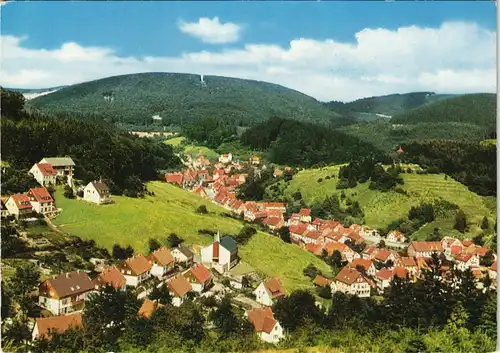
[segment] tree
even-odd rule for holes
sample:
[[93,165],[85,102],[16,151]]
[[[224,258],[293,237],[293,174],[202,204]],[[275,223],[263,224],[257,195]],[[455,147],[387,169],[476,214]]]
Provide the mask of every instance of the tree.
[[122,248],[119,244],[114,244],[112,250],[112,257],[117,260],[124,260],[133,256],[134,250],[129,244],[126,248]]
[[250,288],[251,284],[251,280],[250,280],[249,276],[246,276],[246,275],[242,277],[242,283],[241,283],[243,288]]
[[299,327],[308,325],[310,323],[322,324],[324,321],[324,313],[316,305],[316,301],[313,295],[307,291],[299,290],[294,292],[289,296],[278,300],[273,306],[273,311],[277,319],[285,329],[292,331],[296,331]]
[[303,274],[306,276],[312,279],[314,279],[318,274],[322,274],[321,273],[313,264],[309,264],[305,269],[304,267]]
[[171,295],[167,284],[164,284],[159,287],[155,286],[149,295],[149,299],[152,300],[156,300],[160,303],[164,305],[170,305],[172,302],[172,295]]
[[161,248],[161,244],[157,239],[151,238],[150,237],[148,244],[149,242],[149,252],[152,252],[160,248]]
[[240,230],[239,234],[234,237],[236,242],[241,245],[245,245],[251,238],[257,232],[256,229],[250,226],[245,226]]
[[481,223],[481,229],[486,230],[490,229],[489,228],[489,222],[487,217],[485,216],[484,216]]
[[174,248],[179,246],[180,244],[184,242],[184,239],[181,238],[174,233],[171,233],[168,237],[167,239],[168,245],[170,248]]
[[330,287],[330,286],[326,285],[328,286],[323,286],[317,287],[317,291],[318,295],[319,296],[326,299],[331,299],[332,297],[332,291]]
[[221,301],[218,306],[216,310],[211,312],[209,316],[210,320],[212,321],[219,331],[222,337],[226,337],[233,333],[237,332],[240,325],[240,321],[234,312],[229,297],[225,296]]
[[384,240],[382,238],[378,244],[377,243],[377,248],[385,248],[386,246],[386,244]]
[[197,208],[196,212],[200,214],[208,214],[208,210],[206,206],[205,205],[201,205]]
[[37,288],[40,281],[40,273],[36,266],[32,263],[25,266],[17,267],[13,277],[9,280],[13,284],[11,288],[14,295],[19,298],[24,296]]
[[466,220],[466,216],[464,212],[460,208],[456,214],[455,219],[454,228],[462,233],[464,233],[466,229],[467,225]]
[[480,258],[480,264],[481,266],[490,267],[493,263],[495,259],[494,254],[492,250],[490,250],[486,252],[485,256]]
[[70,199],[74,199],[75,197],[73,190],[69,185],[66,185],[64,189],[64,194],[63,192],[64,197]]
[[278,230],[278,234],[281,240],[287,243],[291,243],[290,232],[288,227],[282,227],[282,228]]

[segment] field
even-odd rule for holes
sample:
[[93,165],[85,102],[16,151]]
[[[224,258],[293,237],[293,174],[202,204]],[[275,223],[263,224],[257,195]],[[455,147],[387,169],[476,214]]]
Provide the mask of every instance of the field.
[[[401,217],[407,216],[409,210],[412,206],[416,206],[423,202],[441,198],[456,204],[463,209],[471,226],[470,233],[477,234],[480,230],[478,226],[484,216],[489,217],[491,225],[496,213],[495,204],[497,199],[490,197],[482,197],[468,190],[467,187],[449,177],[445,178],[444,174],[406,174],[402,174],[405,183],[402,187],[409,195],[392,192],[382,192],[368,189],[369,183],[360,184],[356,188],[344,190],[346,196],[359,202],[365,214],[365,224],[371,227],[378,228],[386,226],[393,221]],[[296,191],[300,191],[305,202],[309,205],[321,201],[327,196],[342,191],[335,188],[338,180],[338,171],[341,166],[337,165],[318,169],[301,170],[288,184],[281,182],[280,187],[285,188],[284,195],[289,196]],[[449,229],[453,226],[449,221],[441,220],[431,227],[431,233],[434,226],[444,227],[441,229]],[[426,228],[424,233],[428,234]],[[330,179],[325,179],[328,175]]]
[[215,151],[207,147],[190,144],[183,144],[185,137],[175,137],[165,141],[165,144],[170,145],[173,147],[182,147],[184,152],[194,158],[201,154],[210,160],[218,159],[219,154]]
[[[54,222],[62,230],[85,239],[94,239],[98,245],[111,249],[113,244],[130,245],[138,252],[146,252],[149,237],[164,241],[172,231],[180,236],[189,245],[206,245],[213,241],[211,237],[197,234],[199,229],[219,230],[223,233],[235,234],[244,226],[240,221],[220,216],[220,212],[228,212],[222,208],[172,185],[158,182],[148,183],[148,190],[155,192],[155,197],[147,196],[143,199],[114,196],[115,203],[108,205],[92,205],[80,200],[70,200],[63,197],[61,189],[56,192],[57,206],[63,209]],[[252,238],[248,244],[240,249],[240,255],[243,261],[258,272],[268,277],[279,275],[288,291],[301,287],[312,286],[309,279],[302,274],[302,270],[311,262],[327,273],[329,269],[327,265],[313,255],[295,246],[284,243],[275,237],[259,232]],[[209,215],[201,215],[194,212],[199,205],[206,205],[209,211]]]

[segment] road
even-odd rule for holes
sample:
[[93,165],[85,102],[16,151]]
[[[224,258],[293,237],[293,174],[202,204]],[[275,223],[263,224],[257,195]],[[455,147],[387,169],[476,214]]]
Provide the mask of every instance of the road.
[[386,246],[404,249],[404,248],[408,247],[409,244],[407,243],[402,243],[392,242],[387,240],[380,237],[374,236],[364,236],[363,238],[368,241],[373,242],[375,245],[379,243],[381,241],[379,240],[384,240]]

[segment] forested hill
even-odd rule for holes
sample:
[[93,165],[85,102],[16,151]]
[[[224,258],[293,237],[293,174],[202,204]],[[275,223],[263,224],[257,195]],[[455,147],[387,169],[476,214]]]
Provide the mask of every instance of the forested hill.
[[394,123],[407,124],[412,124],[430,122],[455,122],[470,123],[483,126],[490,126],[496,124],[496,94],[472,94],[464,95],[433,103],[395,116],[390,121]]
[[327,123],[340,116],[315,99],[299,92],[279,85],[263,82],[215,76],[204,76],[202,83],[200,75],[172,73],[141,73],[111,77],[69,86],[54,93],[31,100],[29,105],[41,111],[51,113],[68,113],[104,119],[110,122],[120,122],[143,125],[151,124],[153,114],[162,117],[164,124],[184,125],[206,117],[214,116],[237,125],[248,125],[266,120],[272,116],[282,116],[292,119],[317,123]]
[[30,185],[27,172],[31,166],[45,157],[71,156],[75,163],[75,178],[87,183],[98,178],[104,179],[108,184],[113,194],[124,194],[128,196],[137,196],[144,192],[142,182],[158,179],[160,171],[179,168],[180,162],[170,147],[161,142],[142,138],[120,131],[104,121],[79,119],[69,116],[54,117],[39,114],[28,113],[23,110],[24,98],[20,93],[6,91],[1,89],[2,118],[1,122],[2,138],[1,142],[2,162],[7,162],[10,167],[2,169],[2,194],[27,191],[23,186]]
[[333,101],[326,103],[329,108],[343,115],[357,117],[362,119],[366,116],[370,116],[377,117],[376,114],[391,116],[417,108],[430,103],[456,96],[449,94],[437,94],[433,92],[413,92],[404,94],[393,94],[382,96],[377,96],[359,99],[354,101],[345,103],[343,102]]

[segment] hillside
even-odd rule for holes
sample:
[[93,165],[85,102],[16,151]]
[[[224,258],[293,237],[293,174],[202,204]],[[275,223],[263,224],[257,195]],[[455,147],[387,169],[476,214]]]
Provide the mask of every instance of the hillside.
[[[198,196],[166,183],[152,182],[147,185],[149,190],[155,193],[155,197],[147,196],[142,199],[113,196],[115,203],[110,205],[98,206],[79,201],[64,198],[60,189],[56,194],[57,206],[62,208],[62,213],[53,221],[61,230],[85,239],[94,239],[98,245],[111,250],[113,244],[130,245],[137,251],[146,251],[149,237],[164,241],[172,231],[183,238],[188,245],[208,245],[212,240],[211,236],[199,235],[198,229],[220,230],[222,233],[237,234],[244,225],[239,221],[219,214],[228,211]],[[240,249],[240,255],[243,261],[258,272],[266,276],[280,276],[287,290],[311,287],[310,279],[303,275],[302,271],[310,262],[327,274],[330,270],[325,263],[310,253],[304,251],[296,246],[282,242],[279,238],[258,231],[248,243]],[[199,205],[205,205],[210,212],[206,215],[194,213]]]
[[173,73],[142,73],[111,77],[69,86],[48,95],[31,100],[29,105],[42,111],[56,113],[64,112],[86,117],[93,116],[111,121],[147,125],[152,124],[152,115],[158,115],[163,118],[163,124],[183,125],[207,116],[214,116],[237,125],[246,125],[265,120],[273,116],[281,116],[299,120],[320,123],[327,123],[338,115],[313,98],[299,92],[274,84],[250,80],[213,76],[204,76],[202,83],[200,75]]
[[440,101],[400,114],[394,116],[390,121],[395,124],[414,124],[427,122],[431,123],[440,122],[453,122],[470,123],[486,127],[490,127],[496,123],[496,94],[470,94],[451,98],[446,100]]
[[[401,174],[405,183],[401,187],[407,194],[398,193],[393,191],[383,192],[368,189],[369,183],[359,184],[354,188],[344,190],[347,197],[354,201],[358,201],[365,215],[365,224],[374,228],[382,228],[401,217],[405,217],[412,206],[417,206],[423,202],[427,202],[437,199],[442,199],[458,205],[464,211],[471,226],[468,234],[456,234],[452,229],[454,221],[446,219],[440,219],[428,225],[426,229],[431,229],[426,235],[431,232],[435,226],[439,226],[443,231],[450,232],[459,237],[471,237],[482,231],[479,227],[482,217],[487,216],[492,224],[497,212],[491,208],[491,202],[485,198],[478,195],[468,190],[466,186],[442,174]],[[322,201],[325,197],[330,196],[334,193],[340,194],[343,190],[337,190],[338,172],[341,164],[329,167],[303,170],[296,174],[290,182],[285,183],[281,181],[279,186],[285,196],[290,198],[294,192],[300,191],[303,199],[308,206]]]
[[456,95],[438,94],[431,92],[413,92],[404,94],[393,94],[389,95],[364,98],[347,103],[334,101],[326,103],[326,106],[344,115],[352,116],[362,120],[371,120],[379,118],[389,118],[394,115],[414,109],[430,103],[453,97]]

